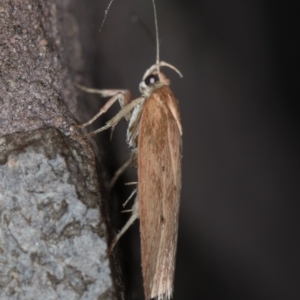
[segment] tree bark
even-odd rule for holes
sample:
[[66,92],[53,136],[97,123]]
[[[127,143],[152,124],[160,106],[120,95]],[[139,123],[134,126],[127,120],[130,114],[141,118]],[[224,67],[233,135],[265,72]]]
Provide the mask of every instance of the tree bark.
[[[78,36],[78,29],[75,17],[71,13],[74,1],[16,0],[2,0],[0,6],[0,198],[0,299],[116,299],[111,273],[117,282],[118,298],[124,299],[117,257],[113,256],[112,271],[106,254],[108,233],[105,220],[109,220],[108,211],[103,203],[106,197],[103,191],[103,170],[90,144],[78,133],[72,133],[69,129],[71,124],[75,123],[74,116],[82,118],[81,110],[77,102],[77,95],[73,82],[79,81],[79,73],[84,68]],[[107,213],[100,215],[100,208]]]

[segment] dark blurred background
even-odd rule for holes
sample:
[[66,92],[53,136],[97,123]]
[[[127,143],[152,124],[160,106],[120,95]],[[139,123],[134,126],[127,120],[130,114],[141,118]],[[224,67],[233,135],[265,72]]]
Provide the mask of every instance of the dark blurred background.
[[[175,65],[185,76],[181,79],[169,69],[165,72],[172,82],[171,87],[180,103],[183,127],[183,178],[174,300],[249,299],[300,299],[300,252],[299,241],[300,225],[299,107],[299,30],[299,12],[296,1],[238,1],[206,0],[200,1],[156,0],[157,7],[161,52],[161,59]],[[129,88],[133,98],[139,96],[138,85],[145,70],[155,62],[154,26],[153,11],[150,0],[115,0],[100,35],[99,30],[108,1],[92,0],[86,1],[74,0],[74,10],[79,22],[79,29],[85,66],[82,83],[100,88]],[[129,299],[143,299],[140,269],[138,226],[138,221],[119,242],[123,255]],[[125,141],[126,121],[118,126],[113,141],[109,143],[109,133],[101,134],[102,150],[108,170],[111,174],[130,156]],[[119,201],[124,202],[132,188],[124,187],[123,183],[130,180],[135,172],[129,171],[123,175],[116,187],[115,194]],[[120,108],[116,104],[111,113],[103,118],[102,123]]]

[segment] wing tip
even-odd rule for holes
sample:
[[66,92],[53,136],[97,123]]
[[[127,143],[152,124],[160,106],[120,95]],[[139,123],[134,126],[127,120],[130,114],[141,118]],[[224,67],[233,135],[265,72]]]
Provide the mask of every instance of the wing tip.
[[158,295],[153,295],[152,293],[151,297],[147,297],[146,295],[146,299],[151,300],[151,299],[154,300],[171,300],[172,298],[173,293],[173,289],[170,289]]

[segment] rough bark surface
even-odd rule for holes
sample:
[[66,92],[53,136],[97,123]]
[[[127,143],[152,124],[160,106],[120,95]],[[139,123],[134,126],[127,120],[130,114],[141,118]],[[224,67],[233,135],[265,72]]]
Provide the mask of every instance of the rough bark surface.
[[97,299],[100,295],[107,294],[106,299],[111,299],[112,295],[108,296],[108,292],[112,290],[112,283],[110,275],[108,260],[106,256],[105,225],[101,220],[98,199],[98,184],[95,180],[95,167],[88,158],[81,155],[82,147],[77,141],[71,141],[55,129],[44,129],[26,133],[14,134],[5,136],[0,139],[0,176],[1,180],[0,191],[0,205],[1,217],[0,240],[1,265],[0,282],[0,299]]
[[68,74],[68,69],[64,60],[64,51],[61,40],[58,16],[58,6],[54,3],[43,1],[31,1],[3,0],[1,4],[0,11],[1,15],[0,22],[1,29],[0,34],[1,48],[0,57],[1,75],[0,80],[1,134],[6,134],[32,130],[44,127],[54,127],[66,130],[72,121],[72,117],[64,101],[66,99],[72,100],[75,96],[66,92],[72,91],[70,78]]
[[[75,122],[73,116],[82,117],[78,110],[76,93],[73,82],[79,81],[77,73],[83,68],[80,45],[78,41],[76,21],[71,12],[73,1],[13,0],[1,0],[0,7],[0,248],[0,299],[115,299],[110,267],[106,252],[107,230],[100,213],[103,197],[101,197],[96,168],[96,158],[92,149],[87,141],[83,140],[80,134],[75,135],[69,131],[70,125]],[[122,279],[117,277],[119,287]],[[115,260],[113,265],[119,267]]]

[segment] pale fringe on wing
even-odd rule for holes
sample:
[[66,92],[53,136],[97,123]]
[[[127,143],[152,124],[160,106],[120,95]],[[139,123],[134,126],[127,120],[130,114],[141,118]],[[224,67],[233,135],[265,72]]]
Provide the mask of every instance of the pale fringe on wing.
[[152,298],[150,299],[163,300],[170,300],[172,298],[173,290],[171,289],[169,290],[165,293],[157,296],[157,297]]
[[[151,296],[151,299],[162,300],[169,300],[172,298],[173,292],[173,278],[168,277],[170,273],[166,269],[160,274],[160,278],[155,281],[160,283],[159,284],[158,288],[154,290]],[[169,252],[167,256],[164,257],[164,261],[159,263],[164,266],[168,265],[167,261],[172,261],[173,259],[172,260],[173,255]],[[167,276],[168,278],[166,279]]]

